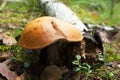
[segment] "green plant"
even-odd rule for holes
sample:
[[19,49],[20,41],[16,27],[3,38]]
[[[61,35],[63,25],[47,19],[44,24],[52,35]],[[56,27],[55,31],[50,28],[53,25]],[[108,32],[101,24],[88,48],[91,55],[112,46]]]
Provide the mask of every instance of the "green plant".
[[40,4],[39,0],[27,0],[27,5],[29,6],[30,10],[34,10],[37,11],[35,10],[40,10],[39,7],[40,9]]
[[81,55],[80,57],[80,55],[76,55],[75,58],[77,59],[73,61],[72,64],[73,64],[77,67],[74,67],[73,71],[80,73],[90,73],[91,71],[91,66],[89,64],[85,63],[80,64]]
[[109,71],[107,71],[106,74],[107,77],[108,75],[108,78],[113,78],[114,77],[114,73]]
[[[28,66],[30,62],[38,62],[39,60],[39,54],[33,53],[35,52],[31,53],[31,54],[26,52],[22,47],[17,44],[18,45],[15,45],[13,46],[11,51],[13,52],[12,58],[17,61],[23,62],[26,67],[27,66]],[[25,62],[26,63],[24,63],[24,62]]]
[[25,56],[25,52],[23,52],[22,47],[21,47],[17,44],[11,47],[13,48],[11,49],[12,53],[13,53],[11,57],[12,57],[12,59],[16,60],[14,61],[24,62],[25,61],[24,56]]
[[19,28],[15,29],[14,29],[10,32],[10,36],[16,37],[20,35],[22,33],[23,29]]
[[99,61],[103,61],[104,63],[105,58],[103,54],[99,53],[98,55],[97,53],[98,59]]
[[6,51],[10,51],[11,50],[11,46],[4,45],[0,45],[0,51],[5,52]]
[[[119,21],[120,17],[119,13],[120,13],[119,7],[118,7],[120,4],[120,2],[119,2],[115,0],[114,3],[114,4],[112,2],[113,0],[99,0],[101,1],[97,0],[88,0],[90,1],[86,0],[69,0],[69,2],[68,6],[76,13],[78,17],[80,17],[81,20],[86,23],[100,24],[104,24],[108,25],[113,26],[120,23]],[[115,6],[111,6],[113,5],[114,5]]]
[[117,48],[119,51],[119,45],[118,47],[116,43],[111,43],[113,44],[105,44],[104,46],[106,55],[105,53],[105,61],[107,62],[120,60],[120,56],[119,53],[116,52]]
[[101,66],[100,68],[95,70],[90,74],[87,76],[90,78],[92,78],[96,76],[99,77],[100,80],[117,80],[116,74],[117,74],[119,70],[111,70],[111,68],[107,66]]

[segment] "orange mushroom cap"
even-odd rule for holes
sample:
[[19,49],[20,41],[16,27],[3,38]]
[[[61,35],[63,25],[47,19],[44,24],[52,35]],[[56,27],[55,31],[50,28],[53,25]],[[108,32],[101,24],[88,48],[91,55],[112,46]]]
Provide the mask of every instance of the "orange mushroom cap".
[[83,38],[82,34],[72,25],[64,21],[56,19],[57,18],[51,17],[46,16],[44,17],[40,17],[34,20],[33,20],[29,23],[28,23],[24,29],[24,30],[19,40],[19,44],[23,47],[28,49],[32,49],[43,48],[51,44],[60,39],[63,39],[73,42],[81,41]]

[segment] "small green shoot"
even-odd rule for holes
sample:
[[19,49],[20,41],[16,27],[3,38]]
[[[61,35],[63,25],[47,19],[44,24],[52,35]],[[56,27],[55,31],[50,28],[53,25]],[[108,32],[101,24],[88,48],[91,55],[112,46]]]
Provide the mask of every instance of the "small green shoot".
[[112,78],[114,77],[114,73],[113,73],[109,71],[106,72],[107,77]]
[[75,60],[71,63],[77,66],[73,68],[73,71],[80,73],[91,73],[91,66],[89,64],[85,63],[80,64],[80,62],[81,56],[79,55],[77,55],[75,56],[76,60]]
[[4,45],[0,45],[0,51],[4,52],[5,51],[9,51],[11,48],[11,46]]
[[30,62],[24,62],[24,66],[25,68],[29,68],[30,66]]
[[99,62],[100,61],[104,61],[105,59],[104,54],[103,56],[100,52],[99,54],[97,54]]

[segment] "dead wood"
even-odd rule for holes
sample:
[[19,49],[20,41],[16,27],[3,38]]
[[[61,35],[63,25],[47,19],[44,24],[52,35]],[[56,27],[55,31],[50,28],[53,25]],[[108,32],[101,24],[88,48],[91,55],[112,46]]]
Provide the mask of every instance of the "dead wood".
[[75,25],[73,26],[81,32],[84,33],[84,30],[88,31],[87,30],[87,28],[82,22],[71,9],[70,10],[67,6],[60,2],[56,0],[40,0],[41,6],[44,11],[45,11],[46,15],[58,18],[59,19],[63,20],[73,25]]

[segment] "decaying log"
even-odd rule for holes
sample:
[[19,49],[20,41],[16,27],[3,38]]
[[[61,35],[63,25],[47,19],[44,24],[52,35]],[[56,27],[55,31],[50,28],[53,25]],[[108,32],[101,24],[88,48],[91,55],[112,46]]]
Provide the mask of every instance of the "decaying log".
[[75,26],[80,32],[84,33],[84,29],[85,30],[87,31],[87,27],[83,24],[81,20],[76,16],[74,12],[69,9],[69,8],[60,2],[59,2],[56,0],[40,0],[41,5],[43,10],[45,10],[45,13],[49,16],[55,17],[59,19],[63,20]]
[[115,37],[115,35],[119,33],[120,29],[115,27],[114,25],[114,27],[103,25],[87,24],[85,24],[89,30],[89,31],[93,31],[91,32],[96,31],[98,33],[99,33],[100,36],[103,42],[108,43],[112,43],[110,42],[114,41]]

